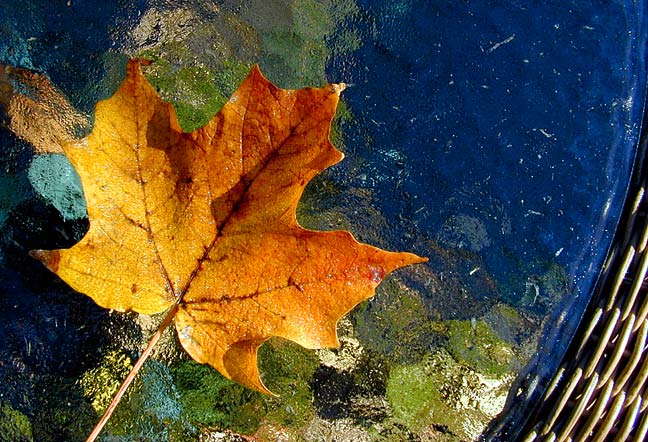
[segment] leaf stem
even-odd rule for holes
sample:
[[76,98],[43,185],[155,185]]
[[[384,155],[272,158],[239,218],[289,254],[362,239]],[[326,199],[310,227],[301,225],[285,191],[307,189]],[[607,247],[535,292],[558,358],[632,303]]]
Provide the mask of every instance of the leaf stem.
[[165,318],[149,341],[147,346],[138,359],[116,393],[112,401],[99,421],[85,442],[94,442],[114,412],[120,402],[122,397],[139,372],[141,368],[148,358],[157,343],[160,339],[163,333],[171,323],[178,309],[179,304],[175,302],[168,312]]

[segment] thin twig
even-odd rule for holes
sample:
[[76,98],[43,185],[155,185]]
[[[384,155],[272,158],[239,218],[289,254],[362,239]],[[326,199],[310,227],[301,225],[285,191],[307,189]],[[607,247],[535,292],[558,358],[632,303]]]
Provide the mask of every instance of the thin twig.
[[150,355],[153,349],[166,329],[171,323],[178,309],[178,305],[176,302],[170,309],[165,318],[158,328],[156,332],[151,338],[147,346],[121,385],[107,409],[85,442],[94,442],[114,412],[127,389],[135,378],[143,365]]

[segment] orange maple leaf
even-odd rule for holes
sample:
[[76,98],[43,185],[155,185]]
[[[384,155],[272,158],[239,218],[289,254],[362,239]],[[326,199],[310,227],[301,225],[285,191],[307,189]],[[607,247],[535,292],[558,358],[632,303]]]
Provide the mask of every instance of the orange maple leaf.
[[71,248],[51,251],[36,250],[31,253],[71,286],[107,308],[151,314],[171,308],[180,343],[196,361],[212,365],[226,377],[263,393],[270,393],[260,380],[257,364],[257,348],[272,336],[287,338],[308,348],[337,347],[336,323],[358,303],[372,296],[378,283],[393,269],[426,260],[413,254],[389,252],[357,242],[347,231],[318,232],[304,229],[296,222],[296,208],[306,184],[318,173],[344,157],[329,141],[330,126],[343,85],[329,85],[321,89],[282,90],[267,81],[256,65],[221,111],[205,126],[191,133],[182,132],[172,106],[163,101],[141,73],[141,61],[133,60],[128,63],[126,79],[112,97],[97,104],[94,129],[86,139],[64,145],[64,151],[79,174],[86,196],[90,228],[82,240]]

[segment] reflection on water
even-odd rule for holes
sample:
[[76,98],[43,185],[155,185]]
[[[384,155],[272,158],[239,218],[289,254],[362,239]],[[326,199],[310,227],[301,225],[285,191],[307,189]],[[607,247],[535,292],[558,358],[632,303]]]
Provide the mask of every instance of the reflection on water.
[[[188,361],[171,336],[106,430],[116,436],[197,437],[221,431],[256,435],[263,441],[283,436],[317,441],[332,434],[338,440],[424,439],[469,440],[478,437],[503,408],[515,377],[519,404],[507,413],[513,426],[523,418],[526,403],[541,393],[577,322],[595,282],[617,220],[635,150],[644,95],[642,14],[622,2],[600,5],[531,6],[517,2],[443,3],[333,0],[257,1],[167,1],[63,4],[11,2],[0,13],[0,62],[44,72],[82,114],[91,112],[94,101],[109,95],[121,79],[126,57],[144,56],[155,60],[147,74],[164,98],[174,103],[184,129],[198,128],[221,107],[255,62],[280,87],[319,85],[327,81],[349,83],[331,135],[347,159],[311,183],[298,210],[301,223],[315,229],[349,228],[360,239],[389,249],[410,249],[431,259],[428,264],[403,270],[382,284],[377,295],[339,324],[341,349],[309,351],[276,339],[263,346],[260,361],[266,384],[282,398],[261,397],[223,379],[213,370]],[[155,322],[136,315],[109,315],[44,272],[25,255],[29,248],[70,245],[84,233],[85,220],[77,215],[84,205],[74,177],[56,155],[39,156],[6,131],[1,131],[0,190],[2,317],[0,344],[3,419],[20,420],[40,440],[54,440],[59,433],[74,441],[83,437]]]

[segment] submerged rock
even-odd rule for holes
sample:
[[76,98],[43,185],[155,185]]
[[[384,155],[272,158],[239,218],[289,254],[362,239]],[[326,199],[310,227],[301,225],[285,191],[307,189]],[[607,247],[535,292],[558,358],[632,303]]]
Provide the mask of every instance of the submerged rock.
[[29,181],[36,192],[59,211],[64,220],[77,220],[87,217],[85,200],[79,176],[65,156],[61,154],[45,154],[35,156],[30,164],[28,173]]
[[457,248],[465,248],[473,252],[479,252],[492,244],[485,223],[476,217],[465,215],[453,215],[446,220],[438,234],[439,241],[448,247]]
[[394,411],[393,420],[401,423],[415,433],[433,436],[439,441],[476,440],[492,419],[503,409],[513,375],[509,373],[498,376],[490,376],[458,363],[445,349],[440,348],[424,361],[411,365],[400,365],[393,368],[388,379],[386,396]]

